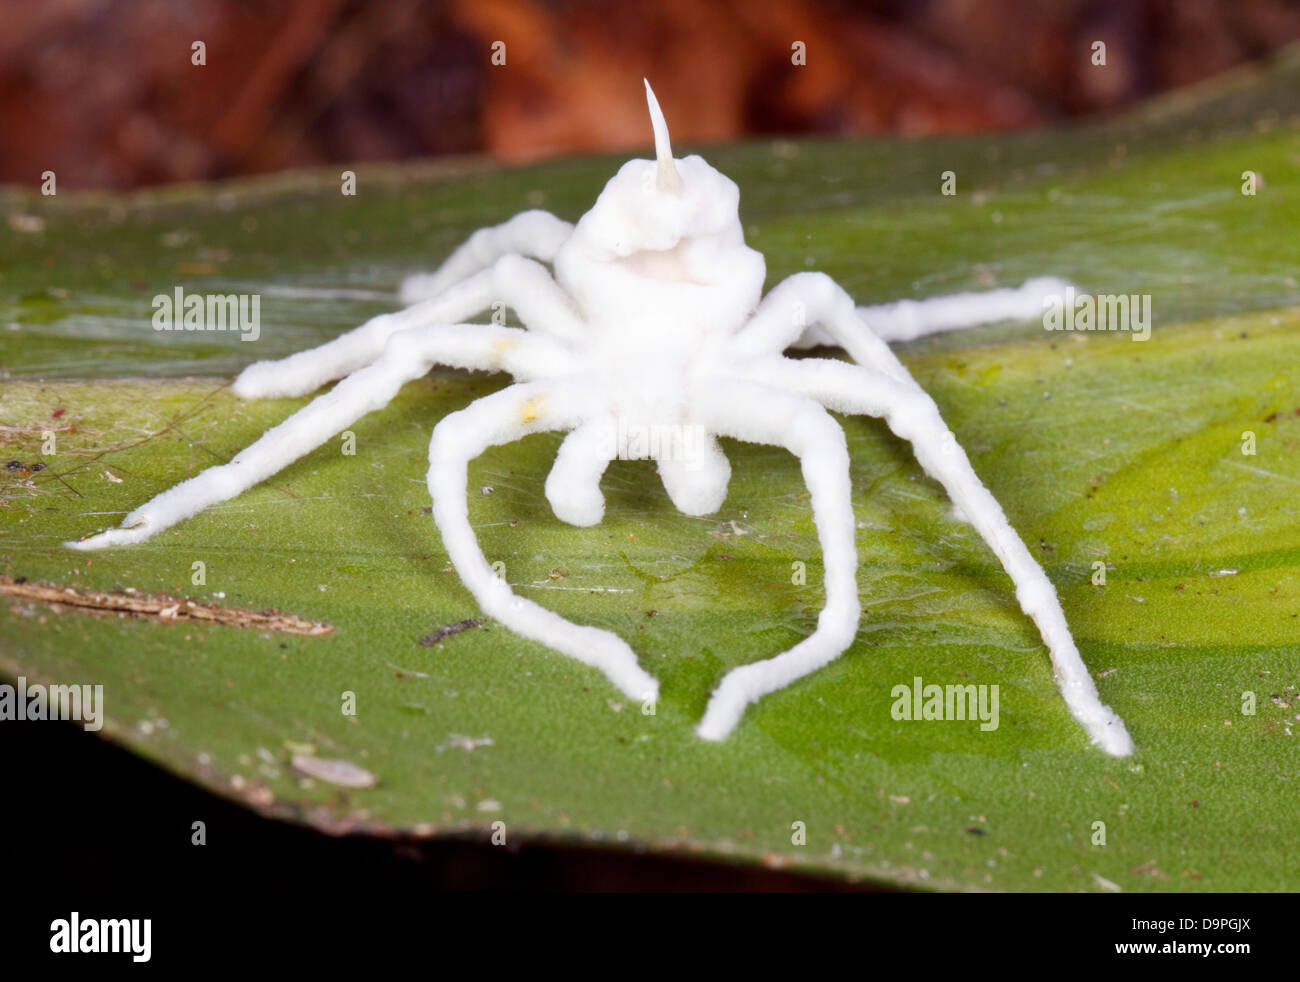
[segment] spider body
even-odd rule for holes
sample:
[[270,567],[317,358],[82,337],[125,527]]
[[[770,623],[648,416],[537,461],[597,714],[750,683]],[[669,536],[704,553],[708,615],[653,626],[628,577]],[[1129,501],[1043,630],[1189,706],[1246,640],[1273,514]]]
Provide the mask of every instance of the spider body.
[[[664,192],[661,166],[651,161],[630,161],[622,167],[554,255],[555,280],[575,301],[588,328],[582,347],[609,413],[606,426],[624,434],[652,433],[656,428],[698,426],[687,394],[721,364],[727,340],[741,328],[759,302],[767,268],[762,255],[745,244],[738,214],[739,188],[699,157],[693,155],[673,162],[681,175],[678,193]],[[722,503],[720,497],[712,508],[699,504],[681,509],[691,514],[709,513]],[[622,441],[617,456],[641,456]],[[693,471],[705,463],[695,456],[687,462]]]
[[[824,273],[797,273],[763,296],[765,260],[744,242],[737,186],[698,156],[673,159],[664,118],[647,84],[657,159],[628,161],[574,227],[543,211],[525,212],[498,226],[478,231],[432,274],[409,277],[401,292],[410,307],[374,319],[319,348],[247,368],[235,381],[235,393],[248,398],[306,394],[335,379],[343,380],[231,460],[174,487],[127,515],[120,527],[68,545],[81,550],[137,542],[265,479],[392,398],[400,386],[438,365],[510,372],[516,383],[439,420],[430,442],[428,479],[434,518],[451,561],[484,612],[513,630],[601,670],[619,688],[636,699],[655,699],[659,688],[624,640],[607,631],[576,625],[513,592],[493,571],[477,544],[467,513],[467,464],[487,448],[540,430],[566,432],[544,490],[556,517],[579,526],[595,525],[605,514],[599,480],[613,457],[652,458],[674,506],[691,516],[716,512],[726,497],[730,468],[717,437],[784,447],[801,461],[824,559],[825,604],[814,631],[787,652],[734,669],[721,680],[696,731],[705,739],[723,739],[738,725],[747,705],[834,660],[854,642],[861,611],[856,580],[857,557],[846,439],[827,409],[881,417],[913,450],[998,557],[1047,647],[1067,706],[1095,743],[1116,756],[1133,751],[1124,723],[1100,699],[1070,633],[1054,588],[976,474],[934,404],[885,343],[1004,318],[1036,316],[1061,281],[1036,279],[1019,288],[862,309]],[[501,303],[515,310],[527,330],[464,322]],[[787,348],[830,343],[846,349],[855,362],[784,356]]]

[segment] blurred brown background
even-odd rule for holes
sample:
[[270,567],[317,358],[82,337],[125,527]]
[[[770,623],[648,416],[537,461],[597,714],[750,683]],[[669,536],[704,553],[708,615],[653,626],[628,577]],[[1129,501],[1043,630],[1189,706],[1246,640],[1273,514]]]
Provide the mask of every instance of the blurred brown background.
[[[289,167],[474,152],[518,160],[571,152],[646,146],[649,141],[640,78],[650,77],[679,142],[723,141],[762,133],[940,133],[1033,127],[1124,106],[1163,89],[1198,81],[1300,38],[1298,0],[682,0],[144,0],[0,0],[0,181],[36,186],[44,169],[56,171],[60,188],[122,187],[263,172]],[[1106,42],[1107,65],[1092,65],[1092,43]],[[805,44],[806,65],[791,64],[795,41]],[[206,45],[206,65],[191,63],[196,40]],[[493,44],[503,41],[505,65],[493,64]]]

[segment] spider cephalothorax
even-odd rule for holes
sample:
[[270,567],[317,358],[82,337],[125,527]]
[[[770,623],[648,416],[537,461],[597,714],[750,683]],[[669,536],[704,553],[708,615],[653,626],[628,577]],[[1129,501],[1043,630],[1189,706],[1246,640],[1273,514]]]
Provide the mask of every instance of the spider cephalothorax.
[[[693,516],[717,511],[725,498],[731,469],[716,437],[783,446],[800,459],[824,556],[826,603],[814,632],[787,652],[728,672],[713,694],[697,732],[709,740],[728,736],[749,703],[825,665],[851,646],[860,616],[849,462],[844,434],[827,410],[882,417],[897,435],[911,442],[921,466],[944,486],[962,516],[972,522],[1011,576],[1020,605],[1040,629],[1067,705],[1095,743],[1116,756],[1131,753],[1132,743],[1119,716],[1102,704],[1073,640],[1053,586],[983,485],[932,401],[885,343],[1042,311],[1042,297],[1065,286],[1059,280],[1032,280],[1020,288],[863,308],[824,273],[797,273],[763,296],[764,258],[744,244],[736,185],[698,156],[673,159],[664,118],[647,83],[657,158],[625,163],[576,226],[533,210],[475,233],[432,274],[410,277],[401,290],[409,308],[379,317],[319,348],[246,368],[233,387],[243,398],[304,395],[337,378],[344,380],[232,459],[163,493],[126,516],[121,527],[68,545],[84,549],[138,542],[258,483],[339,432],[435,365],[510,372],[516,383],[443,418],[433,430],[428,477],[435,520],[451,561],[484,611],[508,627],[600,670],[620,689],[638,699],[655,699],[659,687],[624,640],[604,630],[576,625],[511,591],[484,559],[467,517],[467,464],[487,448],[539,431],[566,431],[544,491],[557,517],[576,525],[595,525],[605,512],[599,482],[611,458],[652,457],[675,507]],[[785,349],[819,343],[839,345],[856,361],[784,358]],[[513,308],[527,329],[464,322],[498,303]]]

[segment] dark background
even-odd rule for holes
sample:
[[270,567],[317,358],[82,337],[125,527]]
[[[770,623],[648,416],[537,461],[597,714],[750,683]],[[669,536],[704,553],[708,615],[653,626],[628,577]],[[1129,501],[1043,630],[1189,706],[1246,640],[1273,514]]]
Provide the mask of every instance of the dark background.
[[[696,891],[737,892],[878,891],[870,885],[686,858],[550,844],[493,847],[485,837],[397,841],[365,837],[332,838],[308,828],[270,820],[188,783],[73,723],[53,721],[0,722],[0,759],[6,767],[5,792],[0,814],[0,896],[21,894],[67,916],[71,909],[88,912],[114,898],[103,916],[124,916],[121,905],[129,900],[158,915],[166,910],[169,898],[184,898],[201,910],[234,896],[247,908],[265,908],[269,891],[283,893],[286,918],[299,905],[344,891],[354,900],[425,899],[435,891]],[[206,846],[195,846],[191,840],[193,821],[206,823]]]
[[[35,186],[43,169],[56,171],[61,188],[118,188],[273,171],[282,168],[475,152],[516,160],[596,150],[643,147],[650,141],[640,78],[649,77],[672,125],[675,142],[715,142],[762,134],[931,134],[1041,127],[1099,111],[1116,111],[1156,92],[1207,78],[1300,38],[1300,3],[1292,0],[716,0],[0,0],[0,181]],[[1091,64],[1092,43],[1107,43],[1106,67]],[[206,44],[206,66],[191,65],[191,44]],[[492,65],[492,42],[505,42],[506,65]],[[806,66],[791,65],[793,42],[806,45]]]
[[[542,968],[611,976],[705,970],[724,963],[738,975],[752,966],[767,974],[824,972],[827,964],[908,977],[986,969],[1058,969],[1064,957],[1074,970],[1163,967],[1181,976],[1198,967],[1221,977],[1294,967],[1293,900],[1281,895],[1026,895],[860,894],[853,897],[733,898],[723,906],[718,891],[802,893],[851,890],[846,884],[767,871],[580,849],[528,848],[513,852],[451,841],[396,848],[383,840],[339,839],[269,821],[183,783],[67,722],[11,722],[0,726],[0,758],[5,764],[5,796],[0,813],[0,896],[5,900],[0,932],[7,971],[58,967],[63,975],[152,971],[168,978],[187,977],[195,967],[255,975],[321,966],[336,978],[355,961],[369,976],[401,966],[414,973],[474,967],[490,976],[532,977]],[[120,954],[50,955],[51,922],[76,910],[82,918],[150,918],[153,959],[143,966]],[[1250,942],[1249,955],[1116,955],[1116,942]],[[1250,917],[1250,931],[1145,932],[1133,930],[1133,919]],[[538,897],[536,890],[693,890],[696,896]],[[208,846],[191,846],[188,829],[196,817],[207,821]],[[490,896],[437,896],[436,889],[492,891]]]

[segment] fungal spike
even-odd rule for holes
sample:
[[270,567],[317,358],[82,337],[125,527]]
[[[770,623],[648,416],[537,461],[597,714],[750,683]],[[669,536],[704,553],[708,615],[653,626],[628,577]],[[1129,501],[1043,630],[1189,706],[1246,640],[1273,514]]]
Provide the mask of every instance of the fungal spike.
[[656,184],[659,190],[676,194],[680,188],[679,176],[674,164],[666,121],[656,97],[647,79],[643,79],[645,86],[648,105],[653,128],[658,169]]

